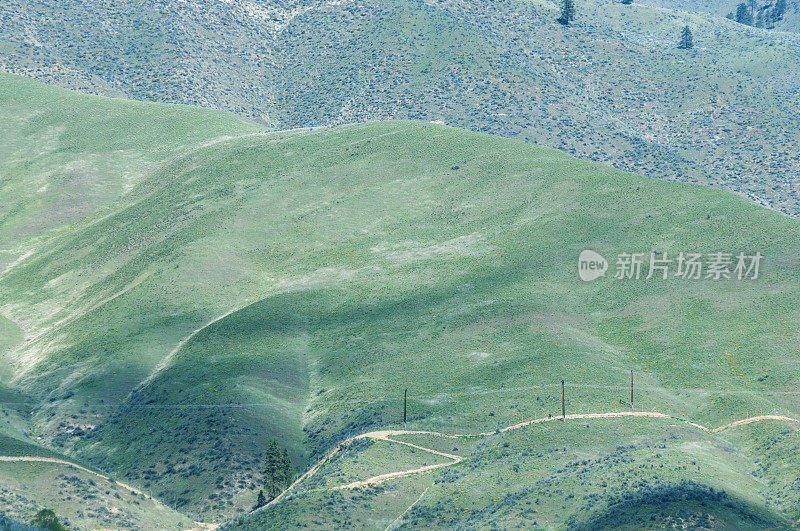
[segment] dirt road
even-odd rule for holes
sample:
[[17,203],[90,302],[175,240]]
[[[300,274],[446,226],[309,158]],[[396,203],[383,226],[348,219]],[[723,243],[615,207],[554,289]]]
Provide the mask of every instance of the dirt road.
[[123,488],[137,495],[153,500],[152,497],[136,488],[122,482],[112,480],[107,476],[72,462],[57,458],[31,456],[0,456],[0,462],[39,462],[60,464],[74,468],[94,475],[102,479],[110,481]]
[[[482,432],[474,434],[453,434],[424,430],[380,430],[364,433],[347,439],[338,445],[300,476],[285,490],[264,507],[268,507],[277,503],[289,494],[296,486],[314,476],[333,456],[356,440],[369,438],[404,445],[451,460],[450,461],[397,472],[382,474],[346,484],[328,488],[322,490],[337,490],[352,489],[381,483],[388,480],[426,472],[440,468],[454,465],[464,460],[463,457],[391,438],[395,436],[410,435],[425,435],[453,439],[487,437],[536,424],[561,420],[562,416],[548,416],[518,423],[490,432]],[[716,433],[724,430],[757,422],[772,420],[800,424],[800,419],[779,415],[760,415],[743,419],[714,428],[710,428],[693,422],[657,412],[630,411],[632,412],[615,412],[572,414],[564,416],[564,420],[573,420],[607,418],[640,417],[658,418],[675,420],[710,433]],[[153,500],[153,498],[136,488],[72,462],[57,458],[30,456],[0,456],[0,462],[43,462],[54,463],[72,467],[92,474],[100,478],[111,481],[135,494]]]
[[[277,502],[301,482],[313,476],[328,459],[355,440],[367,438],[401,444],[450,459],[452,461],[407,470],[383,474],[322,490],[337,490],[352,489],[381,483],[388,480],[426,472],[440,468],[453,465],[463,461],[464,457],[446,453],[390,438],[394,436],[411,435],[426,435],[454,439],[481,437],[486,437],[536,424],[561,420],[562,416],[549,416],[522,422],[490,432],[482,432],[474,434],[453,434],[424,430],[381,430],[369,432],[352,437],[341,443],[297,480],[292,485],[270,504]],[[773,420],[800,424],[800,420],[782,415],[763,415],[751,417],[713,428],[658,412],[631,411],[629,412],[614,412],[571,414],[565,416],[564,420],[580,420],[604,418],[645,417],[675,420],[710,433],[716,433],[731,428],[762,421]]]

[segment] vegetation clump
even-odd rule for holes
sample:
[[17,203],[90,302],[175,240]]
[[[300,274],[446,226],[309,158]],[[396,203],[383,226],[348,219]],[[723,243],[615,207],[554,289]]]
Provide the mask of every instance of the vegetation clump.
[[67,528],[61,523],[53,510],[45,508],[42,508],[31,521],[32,525],[47,531],[67,531]]
[[733,20],[740,24],[762,28],[771,29],[775,28],[775,23],[783,19],[786,12],[786,0],[777,0],[774,2],[764,3],[760,3],[755,0],[750,0],[746,3],[742,2],[738,4],[735,12],[731,12],[726,15],[726,18]]
[[609,504],[599,515],[586,521],[581,521],[571,516],[567,521],[567,527],[571,529],[634,529],[649,525],[664,527],[717,528],[723,523],[723,527],[756,529],[772,527],[781,523],[772,518],[764,516],[746,504],[731,497],[725,491],[687,480],[678,483],[649,486],[635,490],[627,490]]

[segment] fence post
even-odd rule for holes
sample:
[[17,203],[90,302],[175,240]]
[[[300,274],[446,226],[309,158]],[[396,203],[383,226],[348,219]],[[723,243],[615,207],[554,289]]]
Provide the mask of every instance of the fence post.
[[403,417],[404,429],[406,429],[407,421],[407,389],[405,389],[404,396],[404,412]]

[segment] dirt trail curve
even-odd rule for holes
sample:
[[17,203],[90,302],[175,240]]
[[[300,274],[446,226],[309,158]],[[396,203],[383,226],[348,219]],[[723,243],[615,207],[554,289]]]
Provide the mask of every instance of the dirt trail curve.
[[152,497],[145,493],[134,487],[119,481],[113,480],[107,476],[72,462],[58,458],[31,456],[0,456],[0,462],[39,462],[60,464],[74,468],[94,475],[102,479],[110,481],[123,488],[137,495],[139,495],[151,500],[156,501]]
[[373,432],[368,434],[364,434],[355,438],[360,439],[368,438],[387,441],[408,446],[449,459],[452,461],[424,466],[419,468],[383,474],[362,480],[330,488],[329,490],[341,490],[357,488],[380,483],[390,479],[402,477],[409,475],[420,473],[452,465],[462,461],[463,457],[438,451],[402,441],[391,439],[386,432]]
[[785,416],[779,415],[760,415],[733,422],[710,430],[712,434],[729,428],[741,426],[756,422],[767,420],[774,420],[787,422],[800,423],[800,420]]
[[[141,496],[158,504],[163,505],[156,499],[134,487],[122,482],[114,480],[105,475],[72,462],[57,458],[33,456],[0,456],[0,462],[38,462],[59,464],[71,467],[94,475],[102,479],[110,481],[134,494]],[[195,526],[187,531],[214,531],[220,527],[220,524],[200,522],[194,522]]]
[[[348,438],[337,446],[321,459],[282,493],[268,504],[268,506],[278,502],[299,484],[313,476],[333,456],[356,440],[367,438],[401,444],[450,459],[449,462],[379,475],[346,484],[319,490],[339,490],[352,489],[377,484],[387,480],[425,472],[459,463],[465,458],[391,438],[392,436],[413,435],[429,435],[437,437],[456,439],[491,436],[535,424],[561,420],[562,416],[550,416],[522,422],[493,431],[473,434],[450,434],[426,430],[381,430],[369,432]],[[710,433],[715,433],[731,428],[768,420],[774,420],[800,424],[800,419],[779,415],[763,415],[750,417],[714,428],[709,428],[700,424],[658,412],[630,411],[632,412],[616,412],[573,414],[565,415],[564,420],[571,420],[605,418],[643,417],[675,420]]]

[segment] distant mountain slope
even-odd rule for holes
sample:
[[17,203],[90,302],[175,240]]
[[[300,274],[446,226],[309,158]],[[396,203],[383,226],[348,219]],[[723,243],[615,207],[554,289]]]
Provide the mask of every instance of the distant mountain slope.
[[[690,12],[705,13],[713,14],[722,17],[736,13],[740,0],[641,0],[642,4]],[[784,0],[786,5],[785,11],[779,20],[769,23],[773,30],[797,33],[800,32],[800,0]],[[777,0],[766,0],[761,2],[756,2],[756,12],[773,10]],[[743,2],[750,7],[750,2]]]
[[[775,409],[798,417],[797,283],[798,221],[713,188],[647,179],[569,157],[555,150],[429,123],[394,121],[268,134],[230,115],[206,110],[105,99],[71,93],[14,76],[1,75],[8,146],[0,163],[0,192],[12,205],[0,222],[5,269],[0,277],[0,313],[18,329],[7,341],[0,380],[32,403],[26,430],[47,444],[134,484],[195,519],[216,520],[242,514],[254,504],[268,441],[278,437],[299,472],[350,434],[398,423],[403,389],[409,388],[411,420],[417,427],[458,432],[487,431],[558,411],[559,380],[569,380],[569,411],[627,410],[629,370],[637,372],[637,407],[716,425]],[[754,462],[795,464],[793,431],[780,424],[763,430],[787,442],[780,453],[743,440],[707,439],[666,422],[651,428],[615,423],[592,442],[599,456],[615,453],[620,440],[636,439],[656,454],[662,435],[679,465],[669,465],[669,480],[696,479],[730,490],[774,514],[800,517],[791,474],[760,482],[772,469],[755,469]],[[764,261],[758,280],[605,279],[585,284],[576,278],[576,257],[588,247],[614,261],[619,252],[763,253]],[[569,440],[548,431],[520,434],[521,455],[573,456],[588,444],[580,424]],[[491,503],[476,484],[497,465],[496,440],[466,448],[478,472],[463,476],[476,507]],[[536,486],[552,521],[588,517],[585,500],[573,500],[569,514],[559,508],[565,492]],[[597,477],[592,504],[627,484],[626,459],[613,458],[608,464],[618,479]],[[738,459],[697,476],[691,461],[724,454],[735,444]],[[110,191],[73,214],[73,184]],[[320,494],[308,499],[310,518],[330,499]],[[545,472],[522,469],[522,477],[539,478]],[[63,169],[92,160],[75,174]],[[554,440],[564,441],[557,454],[550,451]]]
[[[391,118],[429,120],[552,146],[583,158],[653,177],[713,183],[789,213],[800,215],[798,176],[800,169],[800,37],[779,32],[756,30],[720,18],[596,0],[578,1],[576,25],[566,29],[556,23],[557,5],[548,1],[422,0],[269,1],[251,0],[132,3],[128,0],[51,2],[10,0],[0,6],[0,60],[3,69],[79,89],[146,100],[187,103],[232,111],[261,120],[275,129]],[[687,52],[675,49],[680,29],[687,24],[692,28],[697,49]]]

